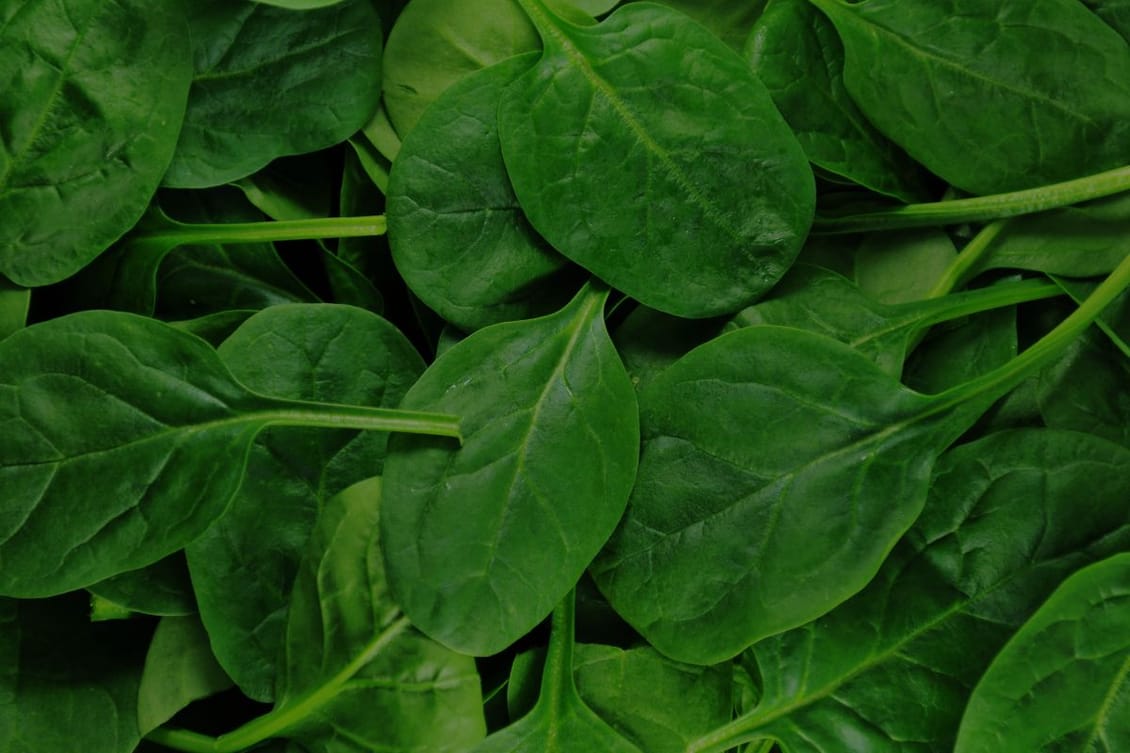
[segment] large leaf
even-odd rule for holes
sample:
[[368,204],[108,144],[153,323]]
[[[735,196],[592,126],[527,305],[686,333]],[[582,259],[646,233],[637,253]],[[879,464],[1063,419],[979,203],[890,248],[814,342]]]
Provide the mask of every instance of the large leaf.
[[461,416],[464,442],[460,448],[450,441],[391,441],[385,476],[388,503],[382,513],[382,538],[394,595],[414,624],[436,639],[465,653],[492,654],[508,646],[544,618],[576,582],[613,529],[624,508],[634,478],[638,452],[638,427],[634,392],[604,328],[603,310],[607,292],[586,287],[569,305],[549,317],[486,327],[451,347],[425,373],[403,401],[402,408],[452,411]]
[[845,84],[853,99],[877,128],[930,170],[961,189],[978,195],[1017,190],[1070,179],[1124,165],[1130,148],[1130,50],[1125,41],[1076,0],[1005,0],[991,3],[960,0],[873,0],[851,3],[840,0],[810,0],[830,17],[841,37],[846,51]]
[[36,286],[56,282],[80,270],[138,221],[170,162],[184,114],[191,71],[183,10],[179,1],[155,5],[139,0],[106,3],[99,0],[33,0],[0,6],[0,150],[0,272],[21,285]]
[[[779,740],[788,753],[846,753],[863,748],[878,753],[951,750],[964,701],[997,650],[1063,579],[1078,567],[1126,548],[1130,541],[1130,451],[1099,439],[1070,432],[1033,429],[995,434],[947,453],[939,461],[926,509],[866,590],[819,620],[756,644],[751,650],[766,684],[760,705],[692,750],[723,750],[741,740],[769,737]],[[1089,501],[1084,511],[1077,502],[1084,493]]]
[[548,247],[529,225],[512,190],[502,158],[497,125],[497,108],[503,89],[532,66],[536,54],[516,57],[469,75],[446,90],[424,114],[404,142],[390,174],[387,207],[389,240],[398,271],[421,300],[451,323],[468,331],[502,321],[530,318],[559,309],[580,285],[568,285],[569,262]]
[[863,588],[924,505],[934,458],[986,407],[984,395],[965,401],[940,403],[905,388],[863,355],[827,337],[775,326],[756,326],[726,334],[699,347],[659,374],[640,397],[642,448],[638,478],[625,517],[592,569],[598,584],[618,612],[664,654],[683,661],[708,665],[730,658],[754,642],[818,617]]
[[320,753],[414,753],[421,751],[452,753],[465,750],[485,735],[479,678],[472,659],[447,650],[413,630],[389,596],[376,535],[381,497],[379,477],[354,485],[328,501],[322,509],[295,582],[286,635],[286,666],[275,710],[220,739],[222,750],[239,751],[268,737],[289,737]]
[[628,4],[594,26],[577,26],[553,14],[541,0],[521,0],[546,43],[541,60],[506,91],[498,112],[502,150],[515,192],[533,227],[558,251],[648,306],[681,316],[700,317],[733,312],[765,292],[790,266],[812,221],[814,181],[801,148],[746,63],[714,35],[675,10],[652,4]]
[[[268,424],[393,429],[410,415],[382,409],[289,401],[255,394],[236,381],[205,342],[169,326],[139,316],[107,311],[91,311],[43,322],[0,340],[0,497],[4,502],[0,517],[0,593],[17,596],[44,596],[83,587],[125,571],[141,568],[185,546],[223,512],[241,480],[248,448],[255,435]],[[424,428],[413,419],[404,428]]]
[[192,3],[189,18],[193,39],[195,72],[184,127],[164,183],[170,186],[193,188],[218,185],[251,174],[277,157],[315,151],[341,142],[361,128],[375,112],[379,96],[382,41],[380,21],[370,0],[349,0],[324,8],[301,12],[256,3],[225,0],[199,0]]
[[[226,514],[186,549],[200,610],[218,658],[246,694],[261,701],[273,699],[291,589],[317,513],[327,499],[348,486],[381,471],[388,437],[383,433],[279,427],[266,429],[255,441],[248,456],[247,477]],[[378,316],[357,308],[322,304],[274,306],[248,319],[219,349],[220,356],[236,378],[251,389],[274,397],[395,407],[423,370],[423,361],[400,332]]]
[[640,749],[622,736],[588,707],[578,693],[574,678],[574,596],[572,591],[553,613],[553,625],[537,702],[532,710],[520,720],[491,735],[469,753],[542,753],[549,750],[558,753],[588,753],[595,750],[604,753],[642,753]]
[[140,741],[137,717],[138,690],[147,639],[146,629],[134,623],[91,624],[87,616],[88,603],[80,595],[60,599],[27,601],[0,599],[0,749],[8,753],[75,753],[77,740],[90,753],[131,753]]
[[962,720],[955,751],[959,753],[1021,753],[1075,750],[1116,752],[1130,749],[1130,554],[1119,554],[1079,571],[1062,584],[1002,650],[975,689]]
[[900,149],[874,128],[851,98],[843,84],[844,51],[834,28],[807,0],[771,0],[757,20],[744,51],[759,79],[766,85],[775,103],[799,140],[809,160],[823,169],[875,191],[906,201],[921,200],[927,196],[919,167]]

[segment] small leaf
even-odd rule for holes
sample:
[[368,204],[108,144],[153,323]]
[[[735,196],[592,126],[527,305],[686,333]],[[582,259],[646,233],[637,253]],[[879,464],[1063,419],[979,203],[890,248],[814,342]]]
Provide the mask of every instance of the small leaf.
[[138,693],[138,720],[141,733],[146,734],[167,721],[193,701],[201,699],[231,687],[233,683],[213,657],[206,631],[196,616],[182,617],[166,617],[160,621],[150,644]]

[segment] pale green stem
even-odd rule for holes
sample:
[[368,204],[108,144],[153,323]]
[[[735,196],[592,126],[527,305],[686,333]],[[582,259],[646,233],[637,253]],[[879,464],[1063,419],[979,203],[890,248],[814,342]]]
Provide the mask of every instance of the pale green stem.
[[216,738],[182,729],[166,728],[158,728],[145,735],[146,739],[164,747],[189,753],[215,753]]
[[417,411],[271,398],[263,398],[268,401],[261,415],[271,423],[289,426],[303,426],[332,429],[351,429],[409,433],[450,437],[462,440],[459,417],[451,415]]
[[1007,226],[1009,220],[998,220],[988,224],[963,248],[928,294],[929,298],[943,297],[966,282],[995,240]]
[[142,228],[135,233],[134,238],[166,242],[176,245],[201,244],[229,244],[376,236],[385,234],[387,226],[386,219],[383,215],[356,217],[322,218],[244,223],[194,224],[174,222],[149,231]]
[[535,710],[560,709],[569,703],[576,694],[573,670],[575,592],[571,590],[553,612],[552,617],[551,633],[544,666],[539,699]]
[[1108,196],[1130,190],[1130,165],[1112,170],[1077,179],[1031,189],[987,196],[911,205],[885,210],[839,216],[818,217],[813,226],[815,233],[838,234],[984,221],[1034,213]]

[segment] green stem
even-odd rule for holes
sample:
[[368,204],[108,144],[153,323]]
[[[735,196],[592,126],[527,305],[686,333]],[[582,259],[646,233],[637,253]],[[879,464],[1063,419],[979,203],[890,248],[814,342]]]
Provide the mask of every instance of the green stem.
[[987,251],[1008,224],[1009,220],[998,220],[988,224],[963,248],[928,294],[930,298],[942,297],[966,282]]
[[894,209],[838,216],[817,217],[813,231],[826,234],[839,234],[984,221],[1033,213],[1104,197],[1130,190],[1130,165],[1074,180],[1031,189],[987,196],[902,206]]
[[[1009,306],[1062,296],[1066,293],[1056,284],[1039,280],[1025,280],[1017,282],[1001,284],[904,305],[911,307],[915,307],[925,304],[929,307],[922,311],[916,325],[923,327]],[[929,306],[936,303],[936,307]]]
[[992,394],[1002,395],[1059,355],[1101,315],[1108,305],[1130,286],[1130,255],[1079,305],[1075,311],[1046,335],[1029,348],[1006,364],[965,384],[959,385],[935,396],[936,404],[930,409],[930,415],[942,412],[979,395]]
[[216,753],[216,738],[181,729],[167,728],[162,727],[154,730],[145,735],[145,739],[164,747],[189,753]]
[[373,216],[325,218],[242,223],[192,224],[176,222],[170,220],[151,230],[139,229],[134,237],[177,245],[200,244],[229,244],[376,236],[386,233],[386,219],[382,214]]
[[316,428],[374,430],[450,437],[462,440],[459,417],[451,415],[398,409],[391,409],[262,397],[267,402],[263,412],[270,423],[291,426],[304,426]]
[[569,704],[577,694],[573,672],[575,592],[571,590],[553,612],[551,631],[543,672],[539,698],[535,711],[550,712],[559,711]]

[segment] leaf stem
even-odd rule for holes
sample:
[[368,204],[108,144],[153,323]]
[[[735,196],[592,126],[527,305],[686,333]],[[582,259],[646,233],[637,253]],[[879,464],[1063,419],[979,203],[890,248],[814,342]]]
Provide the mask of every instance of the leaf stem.
[[1010,220],[996,220],[983,227],[966,245],[952,262],[928,294],[928,298],[936,298],[944,296],[967,281],[972,271],[978,264],[996,239],[1004,230]]
[[149,230],[142,228],[135,232],[134,238],[149,240],[176,245],[199,244],[232,244],[298,240],[313,240],[335,238],[379,236],[386,232],[386,218],[382,214],[371,216],[324,218],[238,223],[222,223],[210,224],[182,223],[170,220],[163,221],[160,226]]
[[145,734],[145,739],[164,747],[189,753],[216,753],[216,738],[187,730],[181,729],[160,727]]
[[861,213],[819,217],[814,222],[814,232],[825,234],[841,234],[984,221],[1034,213],[1112,195],[1130,190],[1130,165],[1104,172],[1042,187],[994,195],[929,203],[907,205],[892,209]]
[[304,426],[318,428],[372,430],[450,437],[462,440],[459,417],[446,414],[307,401],[263,397],[267,404],[262,412],[269,423],[290,426]]
[[575,591],[571,590],[552,613],[551,632],[544,665],[539,698],[535,711],[560,715],[563,709],[572,702],[577,693],[573,671]]

